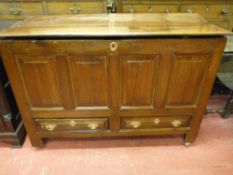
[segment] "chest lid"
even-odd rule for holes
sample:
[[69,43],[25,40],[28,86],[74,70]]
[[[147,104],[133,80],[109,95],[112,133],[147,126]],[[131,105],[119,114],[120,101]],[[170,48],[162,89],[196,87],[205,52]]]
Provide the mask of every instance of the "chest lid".
[[26,18],[24,21],[17,22],[9,27],[0,31],[0,37],[74,37],[130,37],[153,36],[211,36],[231,34],[231,32],[209,23],[198,14],[176,13],[170,14],[99,14],[77,15],[66,15],[34,16]]

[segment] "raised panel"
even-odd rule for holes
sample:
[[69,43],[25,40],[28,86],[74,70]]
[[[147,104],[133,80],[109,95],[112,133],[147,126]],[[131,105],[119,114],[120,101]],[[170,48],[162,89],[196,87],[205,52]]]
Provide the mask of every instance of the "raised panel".
[[121,89],[120,87],[121,95],[121,105],[120,103],[121,108],[128,108],[135,107],[143,109],[144,108],[153,108],[154,106],[153,102],[154,100],[155,87],[157,76],[158,70],[159,56],[157,55],[125,55],[127,56],[122,56],[120,57],[121,63],[120,72],[121,70],[121,83],[120,81]]
[[210,57],[210,55],[188,54],[175,54],[173,57],[173,61],[172,68],[170,73],[170,77],[168,85],[167,98],[166,107],[196,107],[200,95],[200,91],[204,81],[208,66],[208,62]]
[[34,57],[26,56],[16,56],[17,61],[20,75],[23,82],[25,91],[30,102],[31,107],[58,107],[62,106],[58,85],[56,71],[55,66],[55,62],[54,57],[50,56],[32,56]]
[[76,106],[78,108],[86,107],[89,108],[94,108],[103,107],[108,108],[109,104],[109,98],[108,100],[109,92],[108,93],[109,89],[108,67],[108,60],[106,56],[78,56],[76,57],[69,57],[70,70],[73,88]]

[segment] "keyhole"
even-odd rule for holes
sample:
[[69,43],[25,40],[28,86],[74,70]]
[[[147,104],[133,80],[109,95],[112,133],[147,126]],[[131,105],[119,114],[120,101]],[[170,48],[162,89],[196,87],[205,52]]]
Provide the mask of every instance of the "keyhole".
[[110,50],[112,51],[116,51],[118,46],[116,42],[111,42],[110,45]]

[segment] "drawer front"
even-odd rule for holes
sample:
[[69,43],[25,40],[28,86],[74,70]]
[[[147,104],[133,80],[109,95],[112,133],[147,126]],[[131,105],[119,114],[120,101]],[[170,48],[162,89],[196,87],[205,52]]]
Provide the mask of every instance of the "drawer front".
[[41,2],[8,2],[4,2],[0,3],[0,15],[39,15],[43,14],[43,7]]
[[37,119],[35,120],[38,130],[51,131],[69,131],[88,130],[104,130],[108,129],[108,118],[92,118],[88,119]]
[[48,2],[47,4],[48,10],[48,14],[81,14],[102,13],[106,12],[105,5],[105,3],[103,2],[80,2],[76,3],[68,2]]
[[175,128],[184,127],[188,127],[190,124],[191,117],[185,116],[179,117],[175,117],[176,116],[172,117],[139,117],[133,118],[135,117],[122,118],[121,121],[121,128],[124,129],[141,129],[166,128]]
[[181,8],[181,12],[190,13],[198,13],[204,17],[207,18],[225,18],[229,17],[233,14],[232,12],[233,8],[232,5],[182,5]]
[[123,12],[126,13],[168,13],[177,12],[178,6],[174,5],[123,5]]

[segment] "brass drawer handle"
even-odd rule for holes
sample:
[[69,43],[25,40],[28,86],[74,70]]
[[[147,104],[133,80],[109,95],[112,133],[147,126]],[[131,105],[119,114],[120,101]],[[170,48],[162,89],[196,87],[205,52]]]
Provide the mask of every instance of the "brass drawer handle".
[[165,13],[171,13],[171,10],[167,9],[166,8]]
[[58,126],[57,125],[56,123],[45,123],[41,125],[41,128],[44,128],[50,131],[56,130],[54,129]]
[[137,121],[131,121],[130,124],[133,128],[139,128],[141,126],[141,122]]
[[156,118],[155,117],[154,122],[156,125],[160,123],[160,119],[158,118]]
[[89,123],[88,126],[91,130],[97,129],[98,125],[98,123]]
[[111,42],[110,45],[110,50],[113,52],[117,50],[118,46],[119,45],[115,42]]
[[73,3],[73,5],[70,9],[70,12],[73,14],[79,14],[81,10],[81,8],[76,4],[78,3]]
[[148,13],[151,13],[153,11],[153,7],[151,6],[149,6],[148,9]]
[[129,10],[130,13],[134,13],[134,11],[133,7],[130,7]]
[[21,9],[20,8],[12,7],[14,8],[10,8],[10,13],[14,15],[20,15],[21,11]]
[[186,9],[187,13],[193,13],[192,9],[187,9],[187,11]]
[[71,124],[69,125],[73,127],[78,123],[76,121],[72,120],[71,120],[69,124]]
[[222,9],[221,12],[222,17],[223,16],[227,16],[228,14],[228,10],[226,9]]
[[171,122],[172,126],[176,128],[180,126],[182,122],[180,121],[182,120],[174,120]]
[[21,13],[21,9],[17,7],[16,3],[14,2],[12,2],[12,8],[9,9],[10,13],[13,15],[20,15]]

